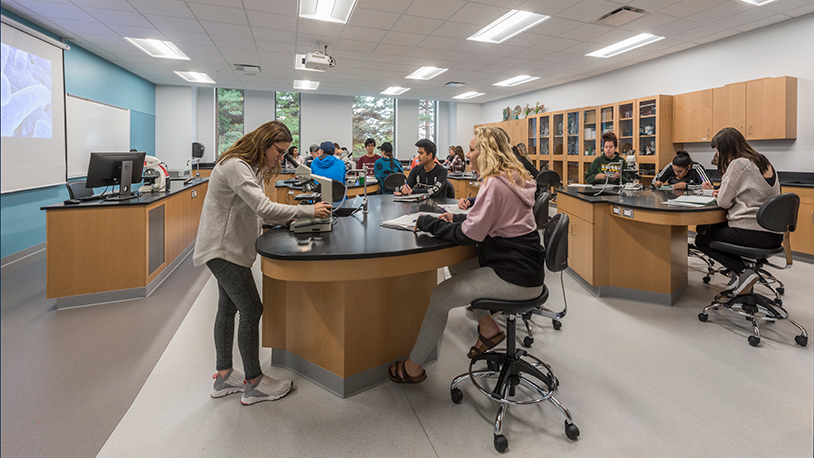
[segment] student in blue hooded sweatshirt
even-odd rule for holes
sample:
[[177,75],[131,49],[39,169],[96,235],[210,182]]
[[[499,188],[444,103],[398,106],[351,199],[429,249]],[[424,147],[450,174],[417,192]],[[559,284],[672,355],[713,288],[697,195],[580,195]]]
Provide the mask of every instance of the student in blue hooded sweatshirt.
[[324,153],[311,163],[311,169],[313,174],[338,181],[344,184],[346,183],[346,167],[343,161],[334,156],[335,150],[334,143],[326,141],[321,144],[320,148]]

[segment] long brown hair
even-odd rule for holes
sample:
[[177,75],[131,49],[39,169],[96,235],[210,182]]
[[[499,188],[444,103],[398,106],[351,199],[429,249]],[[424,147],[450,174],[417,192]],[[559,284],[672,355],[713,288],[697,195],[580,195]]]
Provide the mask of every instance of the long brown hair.
[[454,147],[454,153],[455,155],[460,157],[464,162],[465,164],[466,160],[465,155],[462,146],[458,145]]
[[711,142],[711,146],[718,151],[718,160],[717,167],[719,172],[723,175],[726,171],[731,161],[740,158],[744,158],[748,159],[756,165],[762,174],[766,173],[772,165],[767,158],[753,149],[739,131],[732,127],[727,127],[716,133]]
[[528,152],[528,150],[525,144],[521,142],[516,145],[517,150],[518,150],[521,155],[522,156],[531,162],[531,158]]
[[218,159],[217,164],[227,159],[235,157],[243,160],[253,167],[257,169],[257,176],[262,177],[263,181],[267,184],[278,175],[282,167],[278,160],[272,167],[266,162],[265,151],[277,142],[291,142],[293,138],[288,128],[281,121],[269,121],[238,140]]
[[484,180],[490,178],[505,175],[511,185],[516,185],[515,180],[511,177],[515,174],[525,182],[530,181],[532,178],[513,153],[509,138],[505,131],[500,128],[482,127],[475,130],[475,141],[480,153],[478,157],[478,167]]

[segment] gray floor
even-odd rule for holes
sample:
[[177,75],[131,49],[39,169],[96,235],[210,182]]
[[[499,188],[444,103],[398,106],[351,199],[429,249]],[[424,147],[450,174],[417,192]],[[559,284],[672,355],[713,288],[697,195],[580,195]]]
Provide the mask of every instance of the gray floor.
[[[3,276],[2,456],[86,456],[121,457],[246,456],[260,453],[271,456],[394,456],[441,457],[497,455],[492,445],[492,423],[497,406],[464,384],[464,401],[458,406],[449,400],[449,380],[466,368],[465,352],[476,338],[474,325],[461,310],[452,311],[438,362],[428,368],[428,381],[416,386],[381,385],[344,401],[283,369],[269,367],[270,351],[260,353],[264,370],[272,376],[294,378],[296,391],[279,401],[241,407],[238,394],[215,400],[209,398],[214,357],[211,332],[217,286],[206,272],[185,266],[191,279],[179,280],[191,292],[163,298],[183,320],[181,324],[164,316],[165,325],[151,327],[173,335],[165,350],[160,342],[137,350],[161,355],[157,362],[121,346],[107,344],[119,336],[94,337],[95,331],[81,325],[108,314],[108,326],[123,332],[156,319],[160,306],[149,312],[133,303],[127,312],[111,313],[125,304],[75,310],[76,319],[50,309],[22,313],[22,306],[6,311],[7,297],[19,303],[28,300],[21,294],[8,294],[10,280]],[[760,348],[748,346],[749,323],[730,314],[716,313],[704,324],[695,316],[724,282],[719,276],[709,287],[701,283],[700,263],[691,259],[689,289],[674,307],[592,297],[567,273],[564,279],[570,308],[561,331],[553,331],[549,322],[537,319],[534,353],[551,364],[561,383],[556,397],[570,409],[582,434],[577,442],[568,441],[563,432],[563,416],[552,405],[512,407],[506,425],[510,453],[515,456],[690,457],[811,457],[814,402],[814,344],[802,349],[793,343],[794,328],[786,323],[764,326]],[[814,264],[800,263],[779,275],[787,284],[786,305],[793,317],[814,332]],[[51,351],[69,351],[87,377],[63,377],[73,364],[55,359]],[[550,276],[553,305],[562,302],[556,274]],[[59,340],[58,328],[78,328],[73,340]],[[73,410],[107,412],[99,418],[76,416]],[[137,364],[122,364],[116,355],[126,351]],[[108,393],[120,389],[126,402],[114,402]],[[165,283],[151,299],[165,289],[180,290],[184,287]],[[131,395],[134,384],[141,388],[137,396]],[[33,377],[26,367],[40,367]]]

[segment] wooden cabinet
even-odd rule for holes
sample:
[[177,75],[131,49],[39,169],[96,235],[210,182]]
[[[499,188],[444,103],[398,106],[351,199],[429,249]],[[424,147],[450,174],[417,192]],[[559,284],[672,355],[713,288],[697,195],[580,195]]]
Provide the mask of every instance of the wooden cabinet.
[[477,125],[473,126],[476,128],[481,127],[499,127],[505,130],[509,136],[510,140],[513,145],[519,143],[528,141],[528,119],[518,119],[516,120],[511,120],[494,123],[490,123]]
[[733,127],[739,130],[746,137],[746,82],[740,83],[730,84],[723,87],[713,89],[713,116],[712,129],[713,135],[726,127]]
[[574,270],[577,274],[590,284],[594,283],[593,267],[594,245],[594,226],[593,224],[567,212],[562,212],[569,216],[569,223],[568,248],[569,252],[568,263],[570,268]]
[[648,185],[650,181],[667,163],[671,162],[675,154],[673,131],[674,97],[667,95],[657,95],[655,96],[636,99],[635,119],[635,126],[638,131],[638,135],[634,142],[634,147],[638,148],[636,156],[643,184]]
[[810,255],[814,255],[814,188],[795,187],[783,186],[783,192],[792,192],[800,196],[801,202],[800,208],[798,212],[797,225],[796,230],[790,234],[791,242],[791,248],[793,252],[804,253]]
[[792,139],[797,137],[797,78],[791,77],[779,77],[777,78],[766,78],[746,82],[746,136],[747,140],[770,139]]
[[680,143],[709,141],[714,134],[713,127],[713,89],[680,94],[673,97],[673,141]]

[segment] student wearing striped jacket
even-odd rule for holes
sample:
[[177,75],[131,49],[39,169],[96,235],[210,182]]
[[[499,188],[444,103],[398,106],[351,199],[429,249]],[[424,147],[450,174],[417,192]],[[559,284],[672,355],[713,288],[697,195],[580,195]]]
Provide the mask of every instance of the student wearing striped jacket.
[[686,189],[687,185],[702,185],[711,182],[704,169],[700,164],[693,162],[688,153],[683,150],[679,150],[671,163],[668,164],[658,175],[653,182],[653,186],[657,188],[663,185],[672,185],[676,190]]

